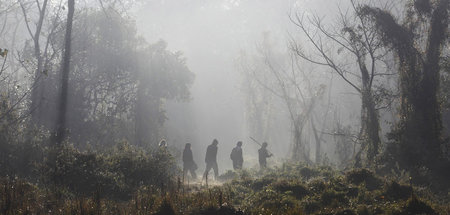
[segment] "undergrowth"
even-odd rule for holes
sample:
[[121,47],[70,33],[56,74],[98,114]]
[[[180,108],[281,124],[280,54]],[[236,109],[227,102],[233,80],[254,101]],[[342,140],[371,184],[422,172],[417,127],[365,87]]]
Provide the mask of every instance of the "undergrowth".
[[207,187],[200,184],[189,184],[168,185],[164,188],[143,184],[131,194],[129,199],[122,200],[104,194],[101,189],[96,189],[94,184],[90,195],[77,195],[66,187],[52,187],[36,185],[19,178],[1,178],[0,183],[0,214],[7,214],[162,214],[166,215],[175,214],[231,214],[372,214],[450,214],[449,197],[435,196],[425,187],[416,187],[404,182],[379,177],[369,170],[365,169],[355,169],[342,173],[326,167],[310,167],[300,164],[292,164],[286,163],[282,167],[268,170],[263,173],[255,171],[227,172],[224,183],[220,185]]

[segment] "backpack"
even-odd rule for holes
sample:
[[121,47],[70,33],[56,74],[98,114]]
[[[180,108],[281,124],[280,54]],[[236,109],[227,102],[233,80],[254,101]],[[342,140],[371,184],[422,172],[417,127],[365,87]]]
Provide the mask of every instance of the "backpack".
[[235,159],[237,155],[236,154],[237,152],[236,148],[233,148],[231,154],[230,155],[230,159],[233,160]]

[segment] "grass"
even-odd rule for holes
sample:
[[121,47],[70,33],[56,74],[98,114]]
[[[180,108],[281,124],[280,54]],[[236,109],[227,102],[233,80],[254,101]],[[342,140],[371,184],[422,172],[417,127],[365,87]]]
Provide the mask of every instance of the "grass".
[[227,173],[226,181],[217,186],[203,187],[191,184],[189,189],[183,186],[173,186],[162,191],[151,186],[142,186],[133,194],[131,200],[117,200],[101,194],[99,190],[94,190],[91,196],[78,196],[61,188],[51,188],[38,186],[21,179],[0,179],[0,214],[163,214],[167,215],[176,214],[275,214],[450,214],[449,197],[435,196],[426,188],[412,187],[408,184],[379,177],[369,170],[363,169],[356,169],[343,173],[327,168],[318,167],[314,168],[298,164],[284,164],[281,168],[271,169],[264,173],[245,171],[234,173]]

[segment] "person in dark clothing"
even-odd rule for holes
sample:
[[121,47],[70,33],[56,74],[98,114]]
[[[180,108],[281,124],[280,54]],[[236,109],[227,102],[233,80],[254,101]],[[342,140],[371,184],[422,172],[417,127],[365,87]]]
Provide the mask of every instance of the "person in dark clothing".
[[214,139],[211,145],[208,146],[207,149],[205,160],[206,164],[206,168],[204,173],[203,178],[206,178],[211,168],[213,168],[216,181],[218,177],[217,152],[218,150],[217,144],[218,146],[218,141],[215,139]]
[[232,149],[232,151],[230,155],[230,157],[233,163],[233,169],[236,170],[242,169],[243,163],[243,154],[241,146],[242,146],[242,142],[240,141],[238,141],[236,147]]
[[182,156],[183,164],[183,178],[186,176],[188,171],[189,171],[193,179],[196,179],[197,177],[195,170],[197,169],[197,165],[194,161],[190,143],[186,143],[185,148],[183,152],[183,158]]
[[272,156],[272,154],[268,152],[267,147],[267,142],[263,142],[263,143],[260,149],[258,150],[259,158],[260,169],[265,169],[267,166],[267,162],[266,160],[267,158]]

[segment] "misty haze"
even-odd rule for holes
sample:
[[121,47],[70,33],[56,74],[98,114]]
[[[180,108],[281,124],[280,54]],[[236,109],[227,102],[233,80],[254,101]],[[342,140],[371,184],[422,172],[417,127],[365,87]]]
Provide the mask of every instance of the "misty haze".
[[1,0],[0,8],[0,214],[409,214],[450,214],[450,53],[449,24],[450,0],[89,0]]

